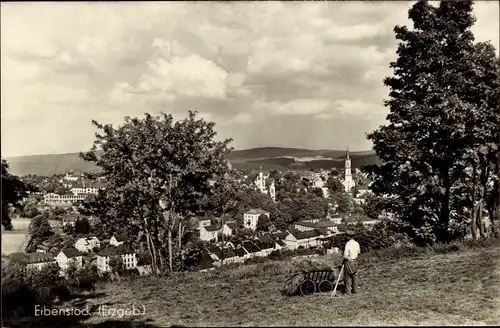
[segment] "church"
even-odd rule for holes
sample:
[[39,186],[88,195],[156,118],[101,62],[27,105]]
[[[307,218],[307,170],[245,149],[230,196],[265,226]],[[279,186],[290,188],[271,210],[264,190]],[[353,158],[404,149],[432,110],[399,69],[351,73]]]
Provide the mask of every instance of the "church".
[[256,187],[261,193],[265,194],[269,194],[269,195],[274,202],[276,202],[276,192],[275,188],[274,181],[272,181],[269,187],[269,191],[266,185],[266,179],[270,178],[269,177],[269,174],[265,176],[264,175],[262,171],[262,167],[261,167],[258,175],[254,183]]
[[351,192],[354,187],[355,187],[355,183],[352,176],[351,167],[351,161],[348,146],[346,150],[345,167],[344,180],[342,183],[346,192]]

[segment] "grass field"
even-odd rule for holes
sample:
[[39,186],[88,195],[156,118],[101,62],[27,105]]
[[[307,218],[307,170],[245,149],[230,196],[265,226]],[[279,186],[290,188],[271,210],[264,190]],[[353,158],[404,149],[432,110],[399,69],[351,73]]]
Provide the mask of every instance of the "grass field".
[[[20,218],[14,218],[11,220],[14,230],[12,231],[4,231],[2,227],[2,236],[1,240],[2,244],[2,248],[1,251],[2,255],[8,255],[15,252],[23,251],[27,241],[28,228],[30,223],[30,219]],[[61,224],[59,221],[53,220],[49,220],[50,225],[54,230],[60,228]]]
[[[90,305],[94,309],[103,304],[111,308],[145,307],[145,316],[122,318],[94,315],[85,321],[66,325],[73,326],[103,327],[112,324],[116,327],[167,327],[173,325],[196,326],[224,326],[373,325],[494,325],[500,323],[500,246],[492,246],[436,255],[421,255],[399,260],[366,261],[361,267],[360,277],[361,283],[360,292],[355,295],[330,298],[329,294],[316,294],[306,297],[289,297],[281,295],[280,290],[284,285],[286,274],[297,269],[297,261],[272,262],[204,273],[182,273],[169,277],[143,277],[131,281],[125,280],[105,284],[95,297],[79,301],[78,306]],[[334,263],[331,257],[318,257],[313,260]]]
[[30,220],[21,218],[13,218],[12,223],[14,230],[12,231],[6,231],[2,230],[2,251],[1,249],[2,255],[8,255],[12,253],[22,251],[25,243],[28,231]]

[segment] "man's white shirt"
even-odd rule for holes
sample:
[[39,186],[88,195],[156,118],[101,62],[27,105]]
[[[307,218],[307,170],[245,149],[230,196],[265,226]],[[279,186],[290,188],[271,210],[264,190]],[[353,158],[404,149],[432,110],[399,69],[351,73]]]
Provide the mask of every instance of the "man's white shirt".
[[357,258],[360,253],[360,246],[358,242],[356,242],[353,238],[346,243],[344,254],[344,258],[348,259],[349,260],[353,260],[357,259]]

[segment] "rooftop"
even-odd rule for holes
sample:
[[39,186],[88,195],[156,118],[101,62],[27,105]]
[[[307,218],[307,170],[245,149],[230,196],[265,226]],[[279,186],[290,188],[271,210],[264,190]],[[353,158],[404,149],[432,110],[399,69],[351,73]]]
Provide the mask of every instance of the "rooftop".
[[248,211],[244,213],[246,214],[267,214],[270,212],[266,211],[263,210],[259,208],[257,209],[251,209]]
[[128,236],[125,234],[115,234],[114,236],[117,242],[124,242],[128,240]]
[[261,250],[257,245],[250,241],[243,241],[242,243],[242,247],[250,253],[255,253],[260,251]]
[[28,253],[27,255],[27,259],[28,263],[39,263],[54,262],[55,260],[54,256],[50,254],[46,253],[37,252],[35,253]]
[[301,221],[296,222],[295,225],[297,225],[314,228],[321,228],[334,227],[338,225],[333,222],[324,220],[326,221],[313,222]]
[[97,254],[99,256],[106,257],[115,255],[119,255],[134,254],[135,252],[129,247],[125,245],[116,246],[108,245],[106,248]]
[[297,240],[309,239],[310,238],[319,237],[321,234],[318,230],[314,229],[315,230],[306,231],[302,232],[302,231],[295,230],[290,232]]
[[70,247],[62,250],[61,251],[67,258],[71,258],[76,257],[84,255],[74,247]]

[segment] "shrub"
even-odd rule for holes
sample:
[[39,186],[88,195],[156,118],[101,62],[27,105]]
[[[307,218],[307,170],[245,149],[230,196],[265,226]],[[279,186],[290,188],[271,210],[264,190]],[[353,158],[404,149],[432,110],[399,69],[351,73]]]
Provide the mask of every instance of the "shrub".
[[10,277],[2,280],[2,317],[23,317],[32,314],[35,305],[40,304],[37,299],[37,293],[30,285],[25,283],[18,278]]

